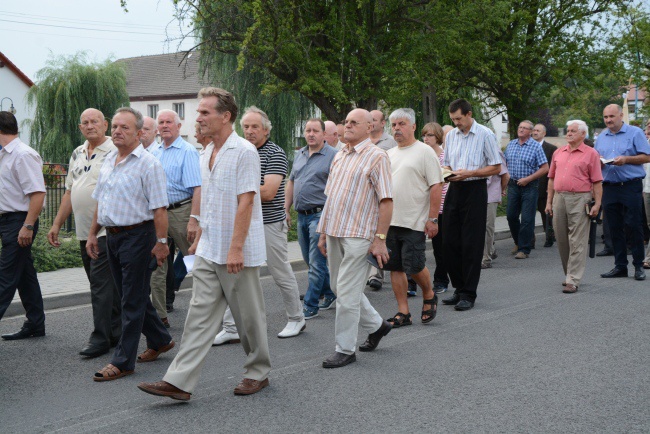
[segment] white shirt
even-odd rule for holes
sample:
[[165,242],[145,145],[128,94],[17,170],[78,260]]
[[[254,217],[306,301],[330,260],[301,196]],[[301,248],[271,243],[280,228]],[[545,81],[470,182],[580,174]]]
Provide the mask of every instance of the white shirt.
[[[496,142],[496,137],[492,131],[473,120],[472,126],[466,135],[457,127],[447,134],[446,139],[444,162],[444,166],[449,166],[453,170],[465,169],[470,171],[494,165],[501,164],[501,158],[499,154],[499,148]],[[482,179],[486,179],[486,177],[471,177],[460,182]]]
[[153,219],[155,209],[168,206],[165,173],[159,160],[150,153],[146,152],[141,144],[116,166],[117,150],[109,152],[101,168],[97,184],[92,196],[98,203],[98,223],[103,226],[129,226]]
[[29,194],[36,192],[46,192],[42,170],[42,159],[38,153],[20,140],[16,138],[0,149],[0,214],[10,212],[28,212],[30,200]]
[[214,147],[213,142],[208,145],[200,160],[202,180],[201,203],[201,220],[200,224],[202,231],[196,254],[210,261],[222,265],[226,264],[234,230],[235,220],[238,205],[237,196],[249,192],[255,192],[254,202],[249,230],[243,247],[244,267],[260,267],[266,259],[266,252],[261,203],[259,191],[261,174],[260,161],[256,148],[250,143],[233,132],[228,138],[216,156],[212,170],[209,169],[209,163]]

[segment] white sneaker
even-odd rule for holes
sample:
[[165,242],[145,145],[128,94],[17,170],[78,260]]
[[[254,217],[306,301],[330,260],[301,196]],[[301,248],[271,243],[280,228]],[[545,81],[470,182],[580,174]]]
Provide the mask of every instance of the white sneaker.
[[306,327],[306,323],[304,318],[299,321],[289,321],[283,330],[278,334],[278,338],[285,338],[294,337],[300,334]]
[[238,333],[230,333],[222,329],[216,336],[213,342],[212,346],[218,346],[226,344],[231,344],[240,343],[241,341]]

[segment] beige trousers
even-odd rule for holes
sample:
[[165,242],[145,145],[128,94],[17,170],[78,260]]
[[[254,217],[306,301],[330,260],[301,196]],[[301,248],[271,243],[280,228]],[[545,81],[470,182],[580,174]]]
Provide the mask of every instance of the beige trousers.
[[[191,243],[187,242],[187,225],[189,221],[191,210],[191,202],[178,208],[167,211],[168,219],[168,235],[173,239],[175,244],[181,251],[186,256]],[[167,261],[165,261],[162,266],[156,268],[153,272],[151,278],[151,297],[152,303],[158,314],[161,319],[167,317],[166,304],[166,289]],[[170,256],[175,253],[170,251]]]
[[265,305],[259,278],[259,267],[247,267],[238,274],[228,274],[226,265],[218,264],[197,256],[193,272],[193,291],[179,351],[163,379],[190,394],[196,387],[205,358],[217,333],[226,308],[230,306],[238,328],[243,331],[240,337],[246,356],[244,377],[258,381],[266,379],[271,368],[267,334]]
[[585,211],[585,205],[591,200],[592,196],[590,192],[583,193],[561,192],[555,192],[553,199],[553,226],[564,272],[566,276],[565,283],[579,286],[585,271],[589,237],[589,224],[590,220]]
[[494,252],[494,237],[496,216],[497,212],[498,202],[487,203],[486,233],[485,238],[484,253],[482,261],[483,264],[491,264],[492,260],[491,256]]
[[336,304],[335,335],[336,351],[340,353],[351,354],[355,353],[359,326],[368,334],[377,331],[382,324],[383,319],[370,303],[364,293],[366,279],[371,267],[366,258],[371,241],[361,238],[342,238],[327,236],[327,260],[330,273],[330,283],[332,291],[337,295]]

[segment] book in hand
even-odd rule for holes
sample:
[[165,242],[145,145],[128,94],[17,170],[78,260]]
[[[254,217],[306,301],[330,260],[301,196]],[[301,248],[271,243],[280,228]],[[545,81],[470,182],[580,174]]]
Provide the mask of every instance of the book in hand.
[[605,157],[600,157],[600,160],[602,164],[611,164],[614,160],[614,158],[608,159],[603,158]]

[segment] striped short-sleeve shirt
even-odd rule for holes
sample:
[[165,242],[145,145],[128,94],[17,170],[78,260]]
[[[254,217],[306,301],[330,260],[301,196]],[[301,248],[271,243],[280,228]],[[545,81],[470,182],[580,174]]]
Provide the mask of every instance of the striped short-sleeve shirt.
[[286,217],[284,208],[285,192],[285,181],[288,171],[288,161],[285,152],[278,145],[268,139],[266,143],[257,149],[260,161],[261,169],[261,178],[260,185],[264,185],[264,176],[273,174],[282,176],[282,180],[275,196],[271,201],[266,202],[262,202],[262,209],[264,224],[274,223],[279,221],[283,221]]
[[372,240],[376,231],[380,201],[387,198],[392,198],[392,186],[390,162],[385,151],[373,145],[369,138],[353,147],[346,146],[334,157],[325,191],[327,198],[320,220],[317,231],[331,236],[361,238]]
[[[449,166],[453,170],[465,169],[466,170],[475,170],[489,166],[501,164],[501,159],[499,154],[499,150],[494,133],[486,127],[479,124],[474,120],[469,132],[465,135],[458,127],[449,132],[446,138],[446,143],[444,161],[444,166]],[[463,181],[468,181],[482,179],[486,179],[486,177],[470,177]]]

